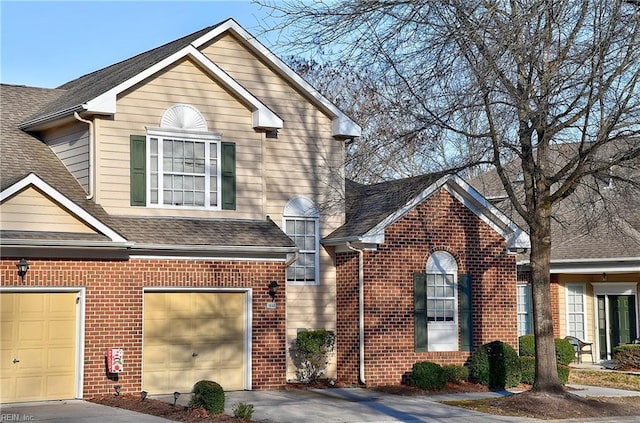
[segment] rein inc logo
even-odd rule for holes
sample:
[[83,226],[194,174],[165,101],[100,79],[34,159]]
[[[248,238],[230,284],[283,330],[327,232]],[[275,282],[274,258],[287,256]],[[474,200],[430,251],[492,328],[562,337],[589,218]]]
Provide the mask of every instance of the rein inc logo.
[[35,420],[34,416],[25,414],[13,413],[1,413],[0,416],[0,422],[20,422],[35,421]]

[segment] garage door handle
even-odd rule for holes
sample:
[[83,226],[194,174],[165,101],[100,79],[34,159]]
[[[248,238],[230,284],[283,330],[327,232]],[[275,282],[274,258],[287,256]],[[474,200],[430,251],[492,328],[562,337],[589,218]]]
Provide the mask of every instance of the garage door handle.
[[193,352],[192,355],[192,357],[196,357],[199,355],[195,352]]
[[15,364],[21,361],[15,358],[13,360],[13,364]]

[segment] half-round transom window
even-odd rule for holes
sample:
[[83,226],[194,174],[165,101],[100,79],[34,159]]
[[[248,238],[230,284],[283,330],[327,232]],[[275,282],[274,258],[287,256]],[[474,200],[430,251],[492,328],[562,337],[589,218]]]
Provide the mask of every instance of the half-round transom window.
[[179,129],[193,131],[208,131],[208,126],[202,114],[193,106],[186,104],[176,104],[167,109],[164,113],[161,119],[160,126],[163,128]]

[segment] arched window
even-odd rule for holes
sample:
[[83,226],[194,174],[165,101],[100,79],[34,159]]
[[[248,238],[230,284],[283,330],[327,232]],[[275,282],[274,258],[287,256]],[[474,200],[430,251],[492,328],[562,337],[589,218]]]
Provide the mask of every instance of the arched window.
[[291,265],[287,270],[287,282],[295,284],[317,284],[319,281],[319,220],[320,214],[314,203],[310,200],[304,197],[293,197],[286,205],[283,212],[283,224],[285,229],[285,233],[291,238],[299,249],[299,255],[298,260]]
[[428,345],[428,351],[458,351],[458,297],[457,278],[458,268],[455,258],[446,251],[436,251],[428,258],[426,266],[425,296]]
[[[206,120],[196,107],[186,104],[176,104],[165,110],[160,120],[160,128],[147,128],[146,137],[132,136],[132,205],[145,205],[157,207],[186,208],[235,209],[235,144],[222,142],[220,133],[209,132]],[[147,151],[143,157],[137,150]]]

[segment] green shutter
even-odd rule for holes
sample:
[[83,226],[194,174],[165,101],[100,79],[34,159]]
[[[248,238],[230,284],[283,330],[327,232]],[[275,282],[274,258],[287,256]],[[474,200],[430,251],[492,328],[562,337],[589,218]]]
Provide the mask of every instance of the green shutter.
[[462,346],[462,351],[472,351],[472,294],[471,283],[472,279],[470,274],[464,274],[460,276],[459,282],[460,306],[461,332],[462,340],[461,344]]
[[426,304],[426,273],[416,273],[413,275],[414,295],[414,336],[415,350],[419,352],[427,351],[427,342],[428,338],[427,327]]
[[222,179],[221,183],[222,189],[222,209],[227,210],[236,210],[236,178],[235,153],[236,147],[234,143],[223,142],[221,146],[222,148]]
[[130,200],[132,206],[146,206],[146,136],[136,135],[130,135]]

